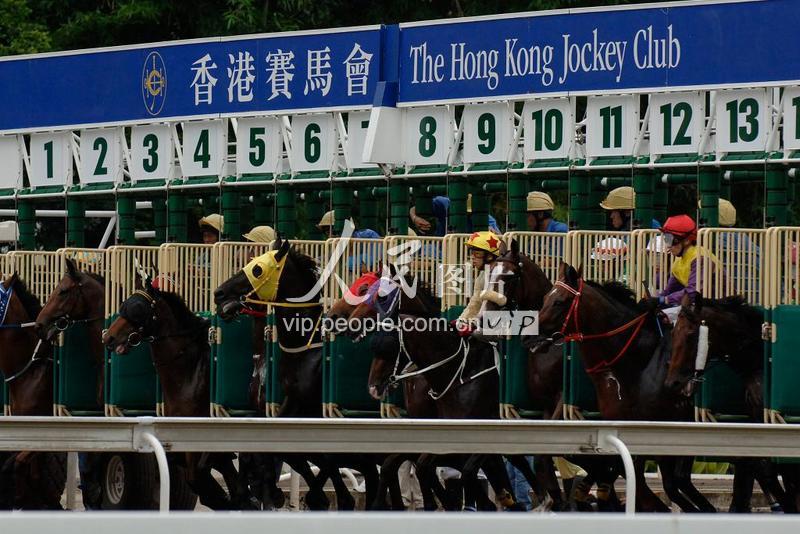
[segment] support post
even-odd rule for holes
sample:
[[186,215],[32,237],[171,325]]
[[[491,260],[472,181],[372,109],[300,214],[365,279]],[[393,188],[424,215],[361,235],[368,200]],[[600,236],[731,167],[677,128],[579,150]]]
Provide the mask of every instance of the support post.
[[284,238],[293,238],[296,233],[295,206],[295,191],[288,186],[278,187],[276,198],[277,208],[277,218],[275,230],[281,234]]
[[159,244],[165,243],[167,239],[167,226],[168,228],[167,217],[166,202],[164,198],[153,198],[152,203],[154,229],[156,234],[155,241]]
[[35,237],[35,208],[32,200],[24,200],[20,199],[17,205],[18,212],[17,217],[19,236],[18,246],[22,250],[35,250],[36,246]]
[[135,199],[128,195],[118,197],[117,202],[118,226],[118,236],[117,243],[121,245],[135,245]]
[[633,185],[636,199],[633,224],[634,228],[650,228],[652,219],[655,218],[655,212],[654,205],[655,201],[656,177],[653,173],[647,172],[636,172],[633,177]]
[[388,231],[387,233],[393,235],[404,235],[408,234],[409,200],[408,184],[403,180],[394,178],[391,182],[389,190],[390,212],[390,219]]
[[490,194],[484,191],[482,186],[485,184],[471,182],[469,185],[469,191],[472,195],[471,200],[471,221],[472,231],[479,231],[488,229],[488,215],[490,212]]
[[781,169],[771,169],[766,171],[766,219],[769,223],[768,226],[779,226],[788,224],[788,180],[787,173]]
[[224,221],[224,226],[222,235],[220,236],[222,241],[239,241],[242,234],[240,203],[240,194],[231,187],[222,189],[222,214]]
[[351,217],[351,208],[353,201],[352,189],[348,186],[340,183],[341,184],[334,184],[332,189],[332,202],[334,213],[333,237],[337,237],[342,235],[345,220]]
[[85,204],[83,198],[67,197],[67,240],[66,245],[69,247],[85,247]]
[[378,204],[372,197],[369,187],[362,187],[358,189],[359,222],[359,227],[372,229],[380,233],[378,217]]
[[167,200],[168,212],[168,223],[167,242],[186,242],[188,238],[187,207],[186,195],[174,192],[169,195]]
[[698,174],[698,193],[700,198],[701,206],[698,227],[718,227],[719,211],[720,183],[721,183],[719,171],[712,169],[701,168]]
[[527,205],[528,183],[527,177],[522,174],[513,174],[509,177],[508,214],[508,231],[523,231],[527,230]]
[[468,231],[467,218],[467,203],[468,185],[465,181],[453,179],[449,184],[449,192],[450,203],[448,215],[448,233],[465,233]]

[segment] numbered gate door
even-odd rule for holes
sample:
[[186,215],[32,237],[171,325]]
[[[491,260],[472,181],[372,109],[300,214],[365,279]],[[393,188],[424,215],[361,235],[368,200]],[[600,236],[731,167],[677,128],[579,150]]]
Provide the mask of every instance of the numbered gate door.
[[800,356],[797,349],[800,344],[800,272],[798,272],[798,249],[800,249],[800,227],[777,227],[766,230],[766,258],[764,271],[767,277],[766,290],[767,319],[769,340],[766,344],[767,350],[767,366],[765,373],[768,395],[768,421],[775,423],[800,423]]
[[[331,335],[325,344],[325,356],[323,362],[324,383],[323,390],[324,413],[326,417],[378,417],[381,412],[381,403],[372,398],[368,392],[368,377],[373,356],[371,349],[372,334],[355,343],[348,335]],[[336,238],[328,241],[330,250],[335,260],[332,273],[326,282],[325,289],[327,308],[336,300],[344,298],[344,293],[363,273],[374,272],[380,276],[384,257],[384,239],[348,239]]]
[[[105,393],[105,411],[107,416],[119,416],[152,415],[159,412],[160,386],[152,360],[150,343],[143,342],[137,347],[132,347],[128,354],[122,355],[107,351],[106,358]],[[145,246],[113,246],[106,250],[105,311],[106,329],[118,316],[118,311],[121,305],[136,289],[140,269],[155,279],[159,256],[159,247]]]
[[[43,305],[60,280],[60,269],[59,262],[56,252],[48,251],[11,251],[6,256],[4,271],[10,275],[16,272],[20,280],[24,282],[31,294]],[[10,415],[11,409],[10,404],[6,409]],[[4,397],[8,393],[4,391]],[[35,316],[31,320],[36,320]]]
[[[201,244],[167,243],[160,246],[158,256],[158,283],[161,290],[170,292],[179,296],[191,312],[205,320],[208,324],[208,328],[199,330],[195,335],[200,343],[211,343],[209,336],[214,334],[211,328],[213,311],[213,276],[214,253],[216,249],[211,245]],[[213,375],[209,361],[209,381]],[[209,415],[214,414],[211,402],[209,408]]]
[[[566,252],[567,262],[576,268],[581,267],[584,280],[601,283],[615,280],[630,286],[636,285],[635,276],[631,263],[636,254],[632,250],[633,240],[630,232],[600,231],[574,231],[567,234]],[[565,358],[564,387],[563,391],[565,419],[576,419],[599,417],[594,387],[585,370],[580,353],[579,343],[573,342],[569,344],[567,357]]]
[[[732,296],[743,296],[747,303],[764,310],[764,283],[762,264],[766,230],[758,229],[705,228],[698,231],[698,291],[704,298],[717,299]],[[743,381],[725,361],[712,361],[707,366],[704,378],[695,400],[697,419],[701,421],[743,421],[749,419]]]
[[[541,418],[543,414],[543,407],[534,402],[532,393],[529,388],[529,351],[523,344],[520,336],[510,336],[506,342],[501,365],[501,417],[509,419],[526,418]],[[563,233],[528,232],[509,232],[504,235],[504,240],[509,247],[512,239],[520,244],[520,252],[526,255],[540,267],[551,282],[557,281],[559,265],[565,257],[567,234]]]
[[[104,372],[104,349],[95,345],[95,350],[101,349],[101,367],[98,367],[90,336],[91,328],[100,329],[105,317],[94,318],[98,323],[81,322],[69,325],[59,336],[54,353],[54,413],[61,416],[78,415],[104,415],[103,396],[98,401],[96,383],[94,379],[98,374]],[[98,282],[105,288],[105,251],[85,248],[62,248],[57,251],[56,268],[61,277],[66,275],[65,259],[74,261],[78,269],[87,276],[96,277]]]
[[[217,417],[258,415],[264,416],[265,412],[251,402],[249,394],[252,380],[258,377],[261,387],[266,389],[270,382],[269,377],[268,353],[272,341],[265,338],[265,332],[272,331],[266,326],[270,317],[263,319],[241,313],[229,321],[224,321],[216,315],[215,309],[213,321],[215,332],[213,336],[211,370],[212,375],[211,388],[212,415]],[[219,242],[214,245],[211,292],[240,271],[252,258],[268,252],[270,248],[269,244],[246,242]],[[253,374],[254,365],[263,358],[263,378]]]
[[[270,340],[268,344],[268,362],[269,370],[267,374],[269,378],[267,386],[267,403],[268,415],[273,417],[277,416],[284,398],[284,394],[280,379],[279,368],[281,353],[275,324],[274,309],[268,324],[271,331],[268,336]],[[291,240],[291,244],[294,250],[309,257],[315,261],[316,265],[322,269],[327,263],[329,256],[327,241],[319,240]],[[323,313],[329,306],[330,296],[326,295],[323,287],[321,296],[323,304]],[[323,375],[323,386],[325,381]]]

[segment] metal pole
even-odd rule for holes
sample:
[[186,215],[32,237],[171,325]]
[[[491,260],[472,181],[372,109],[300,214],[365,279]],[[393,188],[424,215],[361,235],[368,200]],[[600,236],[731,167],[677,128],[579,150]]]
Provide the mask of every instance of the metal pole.
[[77,488],[78,466],[78,452],[68,452],[67,455],[66,488],[66,508],[69,510],[75,510],[75,500]]
[[627,447],[616,435],[611,434],[607,434],[602,437],[607,444],[612,446],[618,452],[622,459],[626,476],[626,494],[625,515],[634,515],[636,503],[636,475],[632,457]]
[[158,466],[160,483],[159,496],[159,513],[168,513],[170,508],[170,483],[169,468],[165,451],[162,445],[154,435],[148,432],[144,432],[139,436],[147,443],[151,446],[156,457]]

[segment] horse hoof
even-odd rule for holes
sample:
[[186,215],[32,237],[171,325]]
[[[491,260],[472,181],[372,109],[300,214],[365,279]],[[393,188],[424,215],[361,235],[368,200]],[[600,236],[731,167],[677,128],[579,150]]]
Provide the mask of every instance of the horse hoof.
[[355,500],[349,495],[341,497],[337,497],[337,510],[342,511],[351,511],[355,509]]
[[284,507],[286,500],[284,492],[279,488],[275,487],[270,493],[270,499],[274,508],[279,509]]
[[323,510],[329,510],[330,502],[325,494],[321,491],[309,491],[305,497],[305,502],[309,509],[318,511]]

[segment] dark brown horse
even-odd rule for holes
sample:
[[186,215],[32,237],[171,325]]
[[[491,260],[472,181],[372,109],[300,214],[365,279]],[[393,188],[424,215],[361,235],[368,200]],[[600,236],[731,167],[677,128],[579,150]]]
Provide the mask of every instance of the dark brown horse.
[[[273,244],[273,251],[267,254],[276,262],[286,262],[275,282],[274,308],[277,337],[281,353],[278,372],[285,397],[279,411],[279,417],[322,417],[322,341],[320,329],[322,306],[319,302],[320,287],[316,261],[293,250],[289,241],[278,239]],[[324,482],[330,478],[336,489],[338,510],[353,509],[354,502],[338,471],[338,467],[354,467],[364,475],[369,500],[373,499],[378,483],[378,471],[367,455],[302,455],[288,453],[280,456],[310,485],[305,502],[313,509],[328,509],[328,500],[323,491]],[[244,270],[220,285],[214,294],[219,316],[225,320],[244,310],[247,302],[257,292]],[[271,275],[262,270],[260,257],[253,260],[245,267],[257,278]],[[309,295],[311,299],[297,306],[287,303],[288,299],[304,297]],[[320,468],[320,474],[315,477],[308,464],[309,459]],[[252,309],[263,309],[263,305],[256,302],[247,305]],[[308,325],[310,332],[302,329],[301,325]]]
[[[127,354],[131,348],[145,341],[151,344],[151,356],[163,390],[165,415],[173,417],[201,417],[209,415],[210,401],[210,347],[208,341],[209,322],[191,312],[181,298],[176,294],[155,289],[147,278],[136,292],[122,303],[118,317],[103,334],[103,342],[108,350],[120,355]],[[257,505],[233,465],[232,455],[220,454],[187,453],[184,457],[187,481],[203,504],[213,509],[255,509]],[[230,493],[230,498],[211,474],[212,467],[222,474]]]
[[[685,297],[672,334],[672,354],[666,381],[667,387],[688,397],[692,397],[708,366],[727,363],[734,372],[743,379],[744,386],[744,399],[750,422],[763,422],[764,399],[764,365],[762,331],[763,316],[761,311],[749,305],[740,297],[729,297],[718,300],[705,300],[698,294],[693,304]],[[730,512],[749,512],[754,479],[758,481],[765,494],[774,496],[785,513],[798,513],[798,467],[794,464],[781,464],[777,466],[783,480],[784,488],[779,482],[776,471],[776,465],[764,458],[748,459],[741,458],[734,461],[735,468],[733,497],[730,507]],[[705,327],[704,336],[705,351],[699,351],[701,327]]]
[[[499,414],[499,377],[495,352],[489,344],[476,341],[470,348],[470,341],[460,337],[447,326],[447,321],[439,316],[440,302],[422,282],[416,284],[416,294],[410,296],[395,280],[399,277],[392,266],[392,278],[384,277],[380,283],[387,287],[375,293],[376,304],[361,303],[350,317],[361,320],[372,315],[375,305],[386,311],[385,316],[400,319],[397,330],[400,349],[417,367],[416,375],[424,375],[431,389],[429,394],[437,403],[437,410],[441,418],[464,419],[496,419]],[[521,509],[510,490],[510,482],[500,455],[469,455],[461,468],[466,503],[479,503],[481,491],[477,484],[478,470],[483,469],[494,489],[500,503],[512,510]],[[433,487],[433,481],[422,479],[431,473],[428,463],[435,461],[433,455],[423,455],[420,471],[420,483]],[[403,322],[420,318],[429,320],[429,328],[403,328]],[[414,282],[406,277],[407,286],[414,287]],[[528,475],[533,481],[533,472]]]
[[[41,308],[38,299],[30,293],[24,283],[15,273],[0,284],[0,348],[0,368],[8,389],[12,415],[48,416],[53,414],[53,387],[52,350],[49,344],[40,342],[33,329],[33,323]],[[61,509],[60,501],[65,485],[65,453],[36,453],[22,452],[6,456],[0,470],[0,486],[3,486],[7,502],[0,503],[1,507],[31,509]]]
[[[539,316],[541,333],[578,342],[583,363],[595,388],[602,418],[612,420],[668,420],[685,421],[693,419],[693,405],[684,397],[677,395],[664,385],[670,356],[670,335],[653,310],[638,307],[632,292],[620,283],[612,282],[603,285],[583,281],[579,271],[563,263],[555,286],[546,296]],[[658,461],[667,495],[685,511],[714,512],[714,508],[691,483],[691,458],[660,457]],[[637,460],[637,484],[641,489],[637,495],[637,507],[642,510],[669,511],[645,484],[642,458]],[[614,478],[602,482],[611,483],[619,470],[611,470],[608,474]]]
[[104,317],[104,302],[105,291],[103,278],[95,274],[81,272],[73,260],[68,258],[65,261],[66,273],[53,291],[36,319],[35,331],[41,340],[53,343],[60,332],[74,325],[83,324],[87,327],[90,352],[89,356],[96,366],[96,400],[98,409],[101,410],[104,403],[103,391],[104,383],[104,348],[101,340]]

